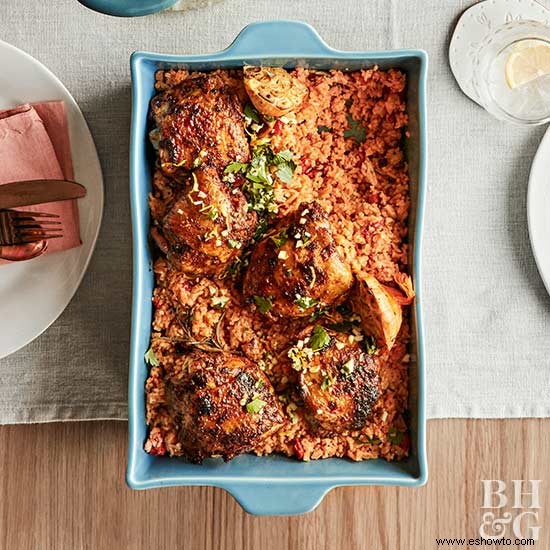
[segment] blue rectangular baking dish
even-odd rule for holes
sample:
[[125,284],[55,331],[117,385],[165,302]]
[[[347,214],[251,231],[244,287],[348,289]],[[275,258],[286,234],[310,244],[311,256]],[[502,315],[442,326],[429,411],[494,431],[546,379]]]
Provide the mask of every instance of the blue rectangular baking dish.
[[[207,485],[220,487],[230,492],[248,513],[265,515],[299,514],[313,510],[329,490],[337,486],[364,485],[387,485],[420,486],[428,480],[425,441],[425,377],[422,329],[421,246],[426,177],[426,88],[427,54],[418,50],[406,50],[375,52],[342,52],[328,47],[311,26],[293,21],[272,21],[252,24],[244,28],[228,49],[211,55],[181,56],[135,52],[131,58],[133,94],[130,167],[130,184],[133,230],[134,274],[132,331],[129,384],[129,458],[126,483],[133,489],[189,485]],[[149,227],[148,194],[151,188],[151,161],[147,153],[147,117],[149,102],[154,93],[154,74],[159,69],[181,68],[200,71],[240,67],[246,64],[292,67],[303,66],[325,70],[329,69],[356,70],[377,65],[382,68],[396,67],[406,72],[408,79],[407,95],[410,137],[405,144],[410,173],[412,206],[410,220],[410,233],[412,269],[417,296],[412,315],[413,336],[409,409],[411,420],[412,442],[411,456],[404,462],[387,462],[381,459],[359,462],[336,458],[318,460],[306,463],[280,456],[261,457],[244,454],[226,463],[218,459],[208,459],[201,465],[191,464],[181,459],[149,455],[142,450],[147,432],[145,417],[145,385],[148,369],[144,361],[144,355],[149,346],[151,328],[153,279],[151,251],[148,239]]]

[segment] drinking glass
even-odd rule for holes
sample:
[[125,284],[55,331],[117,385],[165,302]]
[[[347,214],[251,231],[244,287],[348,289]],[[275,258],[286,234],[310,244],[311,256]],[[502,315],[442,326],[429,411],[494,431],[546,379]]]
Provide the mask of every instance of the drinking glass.
[[550,27],[538,21],[522,20],[515,20],[498,27],[484,39],[474,59],[473,84],[484,108],[496,118],[523,125],[536,125],[550,122],[550,75],[545,75],[512,89],[507,82],[505,68],[509,56],[525,47],[527,41],[536,41],[543,45],[550,45]]

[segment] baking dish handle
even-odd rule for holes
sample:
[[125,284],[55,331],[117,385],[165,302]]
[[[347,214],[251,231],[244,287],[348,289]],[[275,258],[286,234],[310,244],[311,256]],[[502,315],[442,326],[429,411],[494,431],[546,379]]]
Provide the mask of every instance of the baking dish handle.
[[246,512],[256,515],[294,515],[307,513],[315,509],[332,486],[314,484],[294,485],[277,483],[273,484],[266,483],[262,484],[231,485],[224,488],[233,496]]
[[287,55],[294,58],[298,57],[322,55],[334,53],[333,49],[326,44],[313,27],[303,22],[282,20],[278,21],[258,22],[247,25],[238,35],[234,41],[224,53],[229,53],[238,57],[263,57]]

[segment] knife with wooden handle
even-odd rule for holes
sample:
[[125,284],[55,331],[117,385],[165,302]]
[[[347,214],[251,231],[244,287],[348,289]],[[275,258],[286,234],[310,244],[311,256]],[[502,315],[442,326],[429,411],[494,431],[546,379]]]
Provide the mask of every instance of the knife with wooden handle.
[[78,183],[66,180],[31,180],[8,183],[0,185],[0,209],[5,209],[66,200],[81,198],[86,195],[86,188]]

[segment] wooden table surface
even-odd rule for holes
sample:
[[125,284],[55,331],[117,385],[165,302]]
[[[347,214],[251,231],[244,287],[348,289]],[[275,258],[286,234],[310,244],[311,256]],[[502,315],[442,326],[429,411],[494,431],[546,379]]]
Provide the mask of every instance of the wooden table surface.
[[[542,550],[550,549],[550,420],[436,420],[428,422],[429,480],[427,486],[418,489],[383,487],[339,488],[330,492],[315,512],[297,517],[256,517],[246,514],[225,491],[212,488],[176,488],[138,492],[127,488],[124,481],[127,444],[127,424],[120,422],[100,422],[10,426],[1,427],[0,459],[2,494],[0,501],[0,549],[5,550],[151,549],[204,550],[335,550],[339,549],[424,550],[438,548],[436,538],[477,537],[483,511],[481,479],[542,479],[539,539],[533,547]],[[509,506],[502,511],[517,512]],[[511,544],[508,548],[529,547]]]

